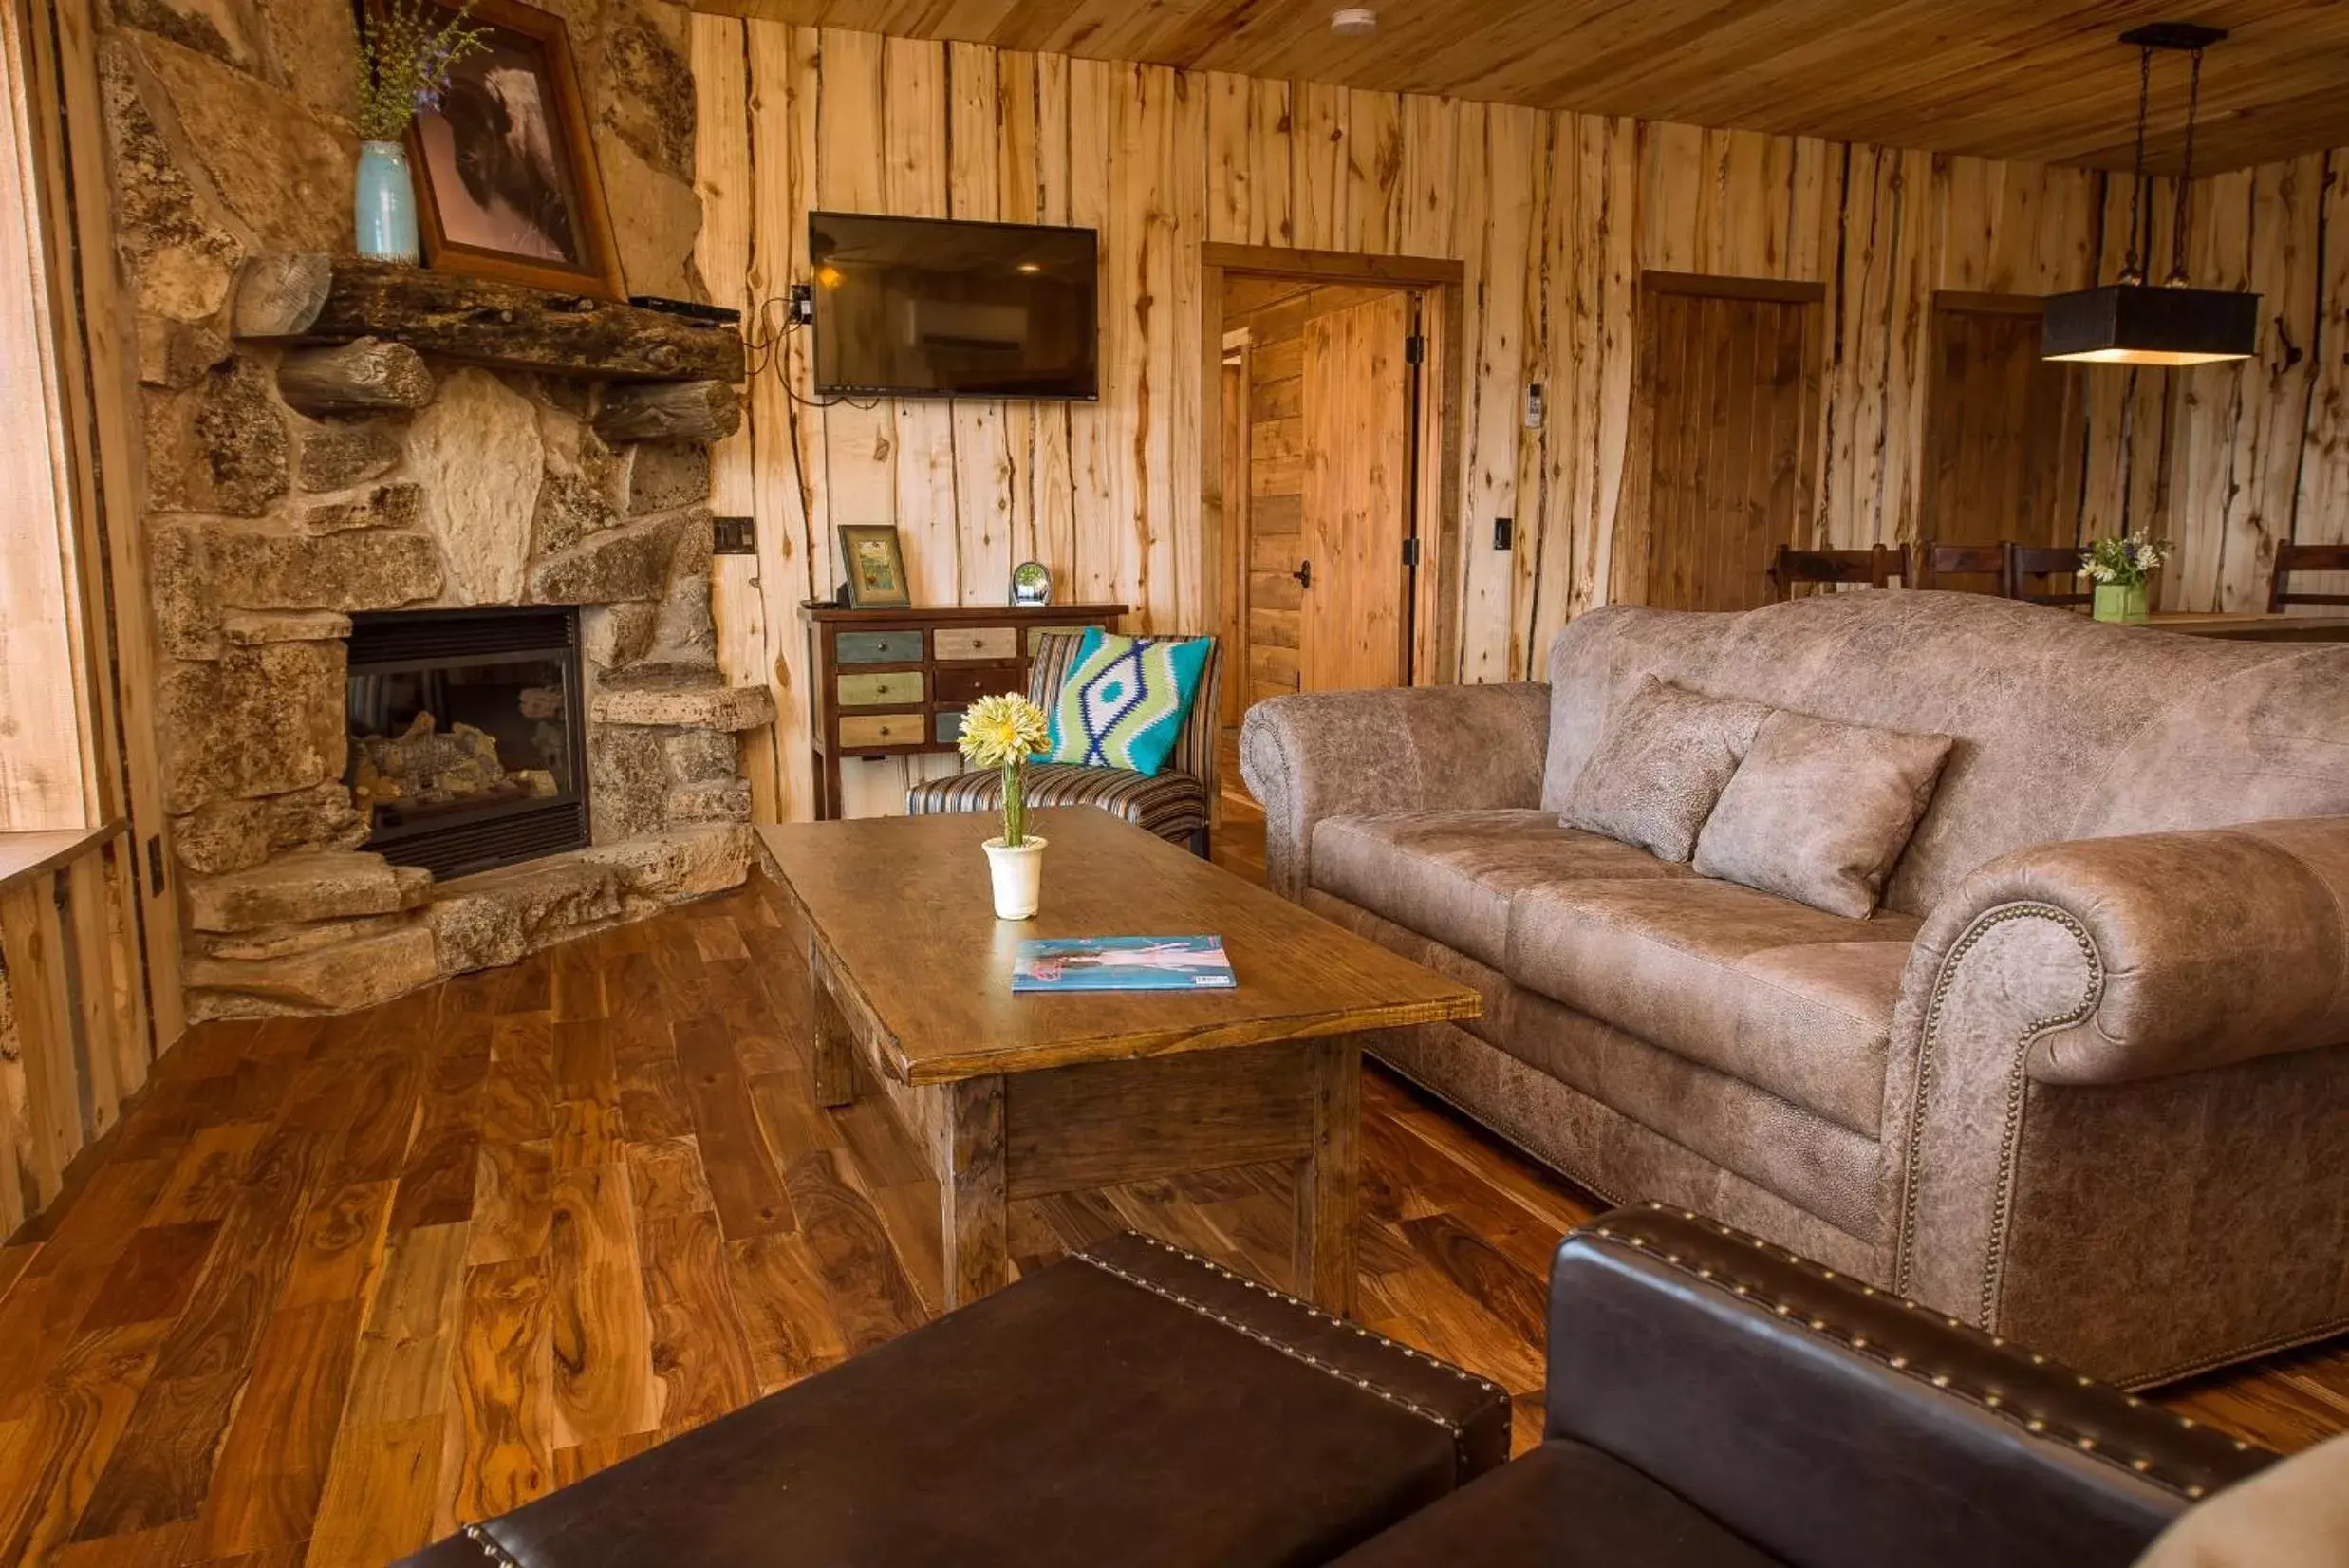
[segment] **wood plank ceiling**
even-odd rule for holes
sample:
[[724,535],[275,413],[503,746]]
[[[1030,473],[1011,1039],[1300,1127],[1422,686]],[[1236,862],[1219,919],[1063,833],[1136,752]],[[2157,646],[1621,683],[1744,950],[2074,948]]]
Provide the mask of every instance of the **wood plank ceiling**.
[[[2232,30],[2206,58],[2197,169],[2215,173],[2349,142],[2349,6],[2323,0],[1382,0],[1376,36],[1353,41],[1331,34],[1329,0],[695,0],[703,10],[868,31],[1469,99],[2035,161],[2127,168],[2137,85],[2136,55],[2115,41],[2122,29],[2153,19],[2190,20]],[[2150,154],[2158,170],[2177,167],[2186,75],[2175,60],[2157,69]]]

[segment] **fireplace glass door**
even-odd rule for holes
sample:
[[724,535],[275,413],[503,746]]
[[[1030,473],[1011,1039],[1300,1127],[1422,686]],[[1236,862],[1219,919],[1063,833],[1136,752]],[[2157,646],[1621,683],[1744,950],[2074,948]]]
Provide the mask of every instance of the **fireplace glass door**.
[[551,609],[393,613],[355,617],[348,672],[348,782],[355,805],[370,823],[369,847],[396,863],[421,866],[445,878],[580,847],[587,841],[583,729],[574,610]]

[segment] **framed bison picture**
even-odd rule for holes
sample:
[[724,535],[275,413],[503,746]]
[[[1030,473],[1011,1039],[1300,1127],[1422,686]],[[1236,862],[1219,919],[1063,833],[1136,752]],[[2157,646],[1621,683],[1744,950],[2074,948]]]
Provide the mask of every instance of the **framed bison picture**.
[[427,263],[437,270],[620,300],[625,294],[569,40],[562,17],[514,0],[472,0],[467,24],[483,29],[485,47],[457,60],[438,102],[422,106],[409,132],[411,161],[418,174],[419,223]]

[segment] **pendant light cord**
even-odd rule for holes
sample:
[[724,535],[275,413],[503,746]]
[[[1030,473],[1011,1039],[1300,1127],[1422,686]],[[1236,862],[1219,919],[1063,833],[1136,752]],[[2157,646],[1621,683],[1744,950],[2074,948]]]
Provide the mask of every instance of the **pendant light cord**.
[[2150,249],[2150,230],[2144,227],[2145,140],[2150,97],[2150,73],[2153,49],[2149,46],[2140,47],[2140,89],[2135,123],[2135,137],[2133,159],[2128,247],[2120,281],[2125,284],[2141,284],[2145,277],[2144,256],[2140,249],[2140,233],[2144,233],[2146,249]]
[[2187,261],[2200,74],[2204,50],[2196,48],[2191,51],[2190,88],[2181,173],[2173,231],[2172,265],[2168,284],[2183,287],[2187,282]]

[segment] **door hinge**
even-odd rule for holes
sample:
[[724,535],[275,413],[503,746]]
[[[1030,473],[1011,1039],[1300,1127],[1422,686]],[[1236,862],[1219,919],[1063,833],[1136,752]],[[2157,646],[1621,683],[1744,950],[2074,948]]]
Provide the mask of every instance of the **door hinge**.
[[1420,542],[1416,536],[1406,538],[1403,542],[1403,560],[1407,568],[1416,568],[1420,561]]
[[145,846],[150,886],[150,896],[160,897],[165,890],[165,862],[159,835],[151,835],[146,838]]
[[1417,365],[1424,362],[1426,339],[1421,334],[1413,333],[1406,338],[1406,364]]

